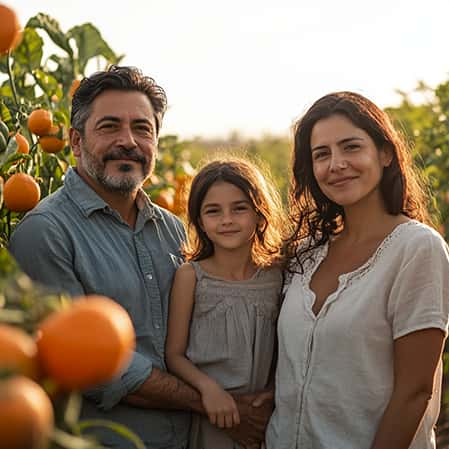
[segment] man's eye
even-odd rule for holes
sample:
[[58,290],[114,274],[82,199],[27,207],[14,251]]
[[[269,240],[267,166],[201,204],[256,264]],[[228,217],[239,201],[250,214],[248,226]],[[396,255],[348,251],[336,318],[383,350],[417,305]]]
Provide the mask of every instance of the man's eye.
[[142,133],[153,134],[153,129],[147,126],[140,126],[136,128],[137,130],[138,131]]
[[118,126],[116,124],[112,123],[105,123],[101,125],[99,129],[103,129],[106,130],[110,129],[114,129]]

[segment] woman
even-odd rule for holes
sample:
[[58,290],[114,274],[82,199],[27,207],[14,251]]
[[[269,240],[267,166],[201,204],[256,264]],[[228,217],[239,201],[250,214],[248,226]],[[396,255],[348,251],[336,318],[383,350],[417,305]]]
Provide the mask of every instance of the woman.
[[267,449],[422,449],[435,448],[434,426],[438,417],[442,369],[441,355],[448,328],[449,268],[448,248],[442,238],[429,226],[423,191],[411,165],[406,147],[384,112],[366,98],[352,92],[338,92],[319,99],[295,126],[292,208],[295,229],[285,247],[289,274],[278,325],[279,349],[276,383],[275,409],[267,430]]

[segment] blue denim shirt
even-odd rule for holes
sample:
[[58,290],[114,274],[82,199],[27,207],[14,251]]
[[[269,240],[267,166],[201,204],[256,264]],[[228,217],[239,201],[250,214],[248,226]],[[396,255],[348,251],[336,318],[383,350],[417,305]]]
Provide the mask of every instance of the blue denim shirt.
[[[136,335],[136,349],[130,366],[120,377],[106,385],[99,386],[85,393],[82,418],[97,418],[113,420],[127,426],[141,437],[149,449],[176,449],[185,448],[190,424],[190,414],[183,412],[154,410],[133,407],[120,402],[123,397],[137,389],[151,373],[153,366],[165,371],[164,346],[166,336],[169,296],[174,272],[181,262],[180,245],[185,237],[184,228],[177,217],[153,204],[144,192],[138,193],[138,213],[135,229],[131,229],[115,210],[111,209],[79,176],[73,168],[68,170],[63,187],[40,202],[38,206],[27,214],[17,227],[11,239],[9,249],[25,272],[33,279],[73,295],[100,294],[112,298],[127,310],[134,324]],[[102,435],[102,443],[111,447],[134,448],[131,444],[114,433],[105,431]]]

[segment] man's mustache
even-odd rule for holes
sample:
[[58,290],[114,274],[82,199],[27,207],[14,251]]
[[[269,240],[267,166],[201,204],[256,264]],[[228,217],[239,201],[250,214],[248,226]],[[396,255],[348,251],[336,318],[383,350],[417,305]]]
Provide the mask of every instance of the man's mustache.
[[128,150],[116,149],[117,150],[112,150],[107,153],[103,156],[103,162],[106,162],[110,160],[130,160],[144,164],[146,163],[146,158],[137,152],[132,150]]

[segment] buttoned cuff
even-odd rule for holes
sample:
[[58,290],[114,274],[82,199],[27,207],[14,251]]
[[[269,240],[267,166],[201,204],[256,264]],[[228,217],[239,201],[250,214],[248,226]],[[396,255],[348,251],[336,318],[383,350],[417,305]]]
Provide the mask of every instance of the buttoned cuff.
[[153,364],[149,359],[134,351],[132,359],[127,369],[120,376],[108,383],[97,386],[84,392],[84,396],[94,401],[98,408],[102,410],[109,410],[121,401],[121,399],[139,388],[143,383],[151,374]]

